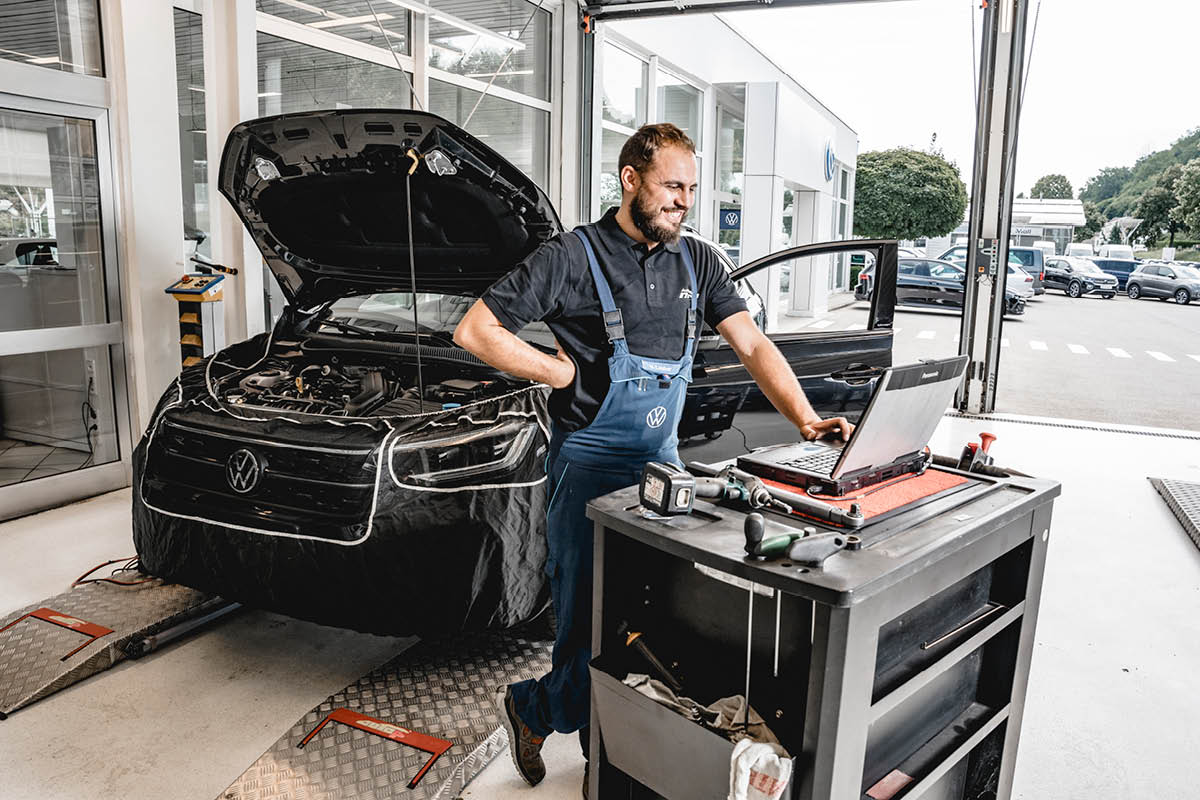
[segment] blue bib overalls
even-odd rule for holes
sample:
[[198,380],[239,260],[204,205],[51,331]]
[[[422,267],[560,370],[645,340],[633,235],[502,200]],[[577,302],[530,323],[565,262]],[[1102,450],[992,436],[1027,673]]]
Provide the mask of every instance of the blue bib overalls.
[[590,704],[588,665],[590,658],[593,543],[593,523],[584,516],[587,501],[640,482],[642,467],[651,460],[678,463],[677,430],[691,377],[697,320],[697,287],[694,265],[685,243],[680,248],[692,288],[683,356],[676,360],[643,357],[629,352],[621,316],[589,240],[580,228],[572,232],[583,242],[603,312],[605,327],[613,352],[607,363],[611,385],[593,422],[570,434],[554,429],[546,465],[551,491],[547,512],[548,559],[546,568],[558,623],[551,671],[540,679],[523,681],[510,687],[517,714],[537,737],[580,730],[586,758]]

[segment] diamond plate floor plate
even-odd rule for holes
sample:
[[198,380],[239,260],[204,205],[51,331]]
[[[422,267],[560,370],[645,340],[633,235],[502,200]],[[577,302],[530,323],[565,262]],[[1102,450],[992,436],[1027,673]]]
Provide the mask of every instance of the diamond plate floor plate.
[[[496,755],[507,749],[507,736],[492,700],[495,687],[540,675],[549,669],[551,643],[534,642],[509,634],[490,633],[421,642],[329,698],[303,717],[220,796],[218,800],[381,800],[452,800]],[[329,724],[302,750],[296,745],[335,708],[345,708],[390,723],[454,742],[452,748],[439,758],[415,789],[406,788],[428,758],[426,753],[345,725]]]
[[1200,483],[1154,478],[1149,478],[1150,482],[1163,498],[1195,544],[1200,548]]
[[80,633],[36,618],[22,620],[0,634],[0,720],[16,710],[113,666],[126,658],[123,645],[135,636],[145,636],[203,612],[225,601],[179,585],[164,585],[158,580],[134,587],[120,587],[103,583],[87,584],[12,613],[0,620],[0,628],[39,608],[45,607],[66,616],[112,629],[112,633],[95,640],[64,661],[59,659],[87,640]]

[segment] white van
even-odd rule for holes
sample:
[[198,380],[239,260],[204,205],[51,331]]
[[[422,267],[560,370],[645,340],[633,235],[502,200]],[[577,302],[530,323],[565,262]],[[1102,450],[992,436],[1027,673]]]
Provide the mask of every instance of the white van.
[[1056,256],[1056,246],[1053,241],[1034,241],[1032,247],[1042,250],[1044,254],[1044,258],[1052,258]]
[[1132,246],[1128,245],[1112,244],[1106,244],[1101,246],[1099,257],[1103,259],[1134,260],[1134,255]]
[[1086,242],[1081,243],[1069,243],[1064,255],[1070,257],[1083,257],[1090,258],[1096,256],[1091,243]]

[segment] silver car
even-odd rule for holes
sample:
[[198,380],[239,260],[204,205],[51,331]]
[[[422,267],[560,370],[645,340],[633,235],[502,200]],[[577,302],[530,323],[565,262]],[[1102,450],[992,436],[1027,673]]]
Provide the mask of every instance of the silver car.
[[1143,297],[1158,297],[1165,300],[1172,299],[1179,304],[1188,304],[1193,299],[1200,297],[1200,269],[1177,263],[1147,263],[1139,266],[1129,277],[1127,283],[1127,294],[1132,299]]

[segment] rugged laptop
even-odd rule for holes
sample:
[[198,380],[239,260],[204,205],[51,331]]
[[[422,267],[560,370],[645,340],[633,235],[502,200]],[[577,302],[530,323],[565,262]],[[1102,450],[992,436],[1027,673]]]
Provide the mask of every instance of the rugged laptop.
[[807,488],[810,494],[842,495],[896,476],[923,471],[928,462],[925,450],[928,442],[960,383],[968,358],[964,355],[887,369],[879,379],[864,414],[849,441],[823,440],[775,445],[738,457],[737,466],[747,472],[784,483]]

